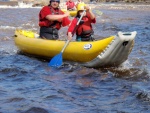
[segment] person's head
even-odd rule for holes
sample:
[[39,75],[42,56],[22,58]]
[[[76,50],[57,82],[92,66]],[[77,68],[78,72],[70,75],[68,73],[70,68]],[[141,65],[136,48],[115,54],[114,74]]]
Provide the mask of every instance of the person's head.
[[58,8],[60,3],[60,0],[50,0],[50,5],[54,8]]
[[[84,6],[85,8],[85,4],[78,4],[77,9],[77,17],[80,17],[85,9]],[[85,12],[84,17],[86,14]]]

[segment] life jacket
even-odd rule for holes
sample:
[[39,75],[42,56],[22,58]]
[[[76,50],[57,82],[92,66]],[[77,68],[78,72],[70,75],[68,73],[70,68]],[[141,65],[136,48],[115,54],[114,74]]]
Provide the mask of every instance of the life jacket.
[[[78,36],[85,37],[90,35],[93,34],[93,31],[91,23],[88,21],[88,17],[86,16],[84,17],[83,18],[80,22],[76,32],[77,37]],[[75,17],[77,18],[78,21],[79,19],[79,17]]]
[[67,3],[66,1],[67,9],[67,10],[72,9],[73,9],[75,5],[74,2],[72,2],[68,1]]
[[[41,16],[39,17],[40,19],[39,25],[41,26],[54,28],[59,29],[60,29],[62,22],[56,21],[58,20],[54,21],[50,21],[45,18],[43,19],[41,19]],[[56,15],[63,14],[59,8],[55,9],[50,6],[48,6],[52,15]]]

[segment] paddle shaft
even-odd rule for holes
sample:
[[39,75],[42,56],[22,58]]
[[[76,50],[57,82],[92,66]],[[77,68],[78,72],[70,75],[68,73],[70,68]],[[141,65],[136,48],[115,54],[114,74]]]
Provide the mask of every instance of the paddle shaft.
[[62,54],[69,43],[69,41],[68,39],[62,50],[61,49]]
[[[81,20],[84,15],[86,11],[85,9],[78,21],[72,33],[73,36],[74,34],[74,33]],[[61,51],[63,53],[65,49],[69,43],[69,41],[68,39],[65,45]]]
[[76,30],[80,22],[86,11],[87,10],[84,10],[77,23],[72,33],[72,37],[73,37]]
[[76,26],[78,26],[80,22],[86,11],[87,10],[84,10],[78,21]]

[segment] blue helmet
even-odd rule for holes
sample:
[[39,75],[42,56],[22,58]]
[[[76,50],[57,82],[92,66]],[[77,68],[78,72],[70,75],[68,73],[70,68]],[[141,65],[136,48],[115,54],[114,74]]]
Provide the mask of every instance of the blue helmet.
[[60,0],[50,0],[50,2],[51,2],[55,1],[60,3]]

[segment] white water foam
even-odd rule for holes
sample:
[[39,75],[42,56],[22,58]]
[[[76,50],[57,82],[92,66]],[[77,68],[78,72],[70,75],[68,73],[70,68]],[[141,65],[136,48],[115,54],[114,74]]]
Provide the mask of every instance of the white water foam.
[[0,29],[16,29],[16,27],[10,26],[0,26]]
[[14,6],[4,5],[0,5],[0,8],[42,8],[40,7],[33,7],[33,4],[32,3],[26,4],[28,3],[18,2],[18,5]]

